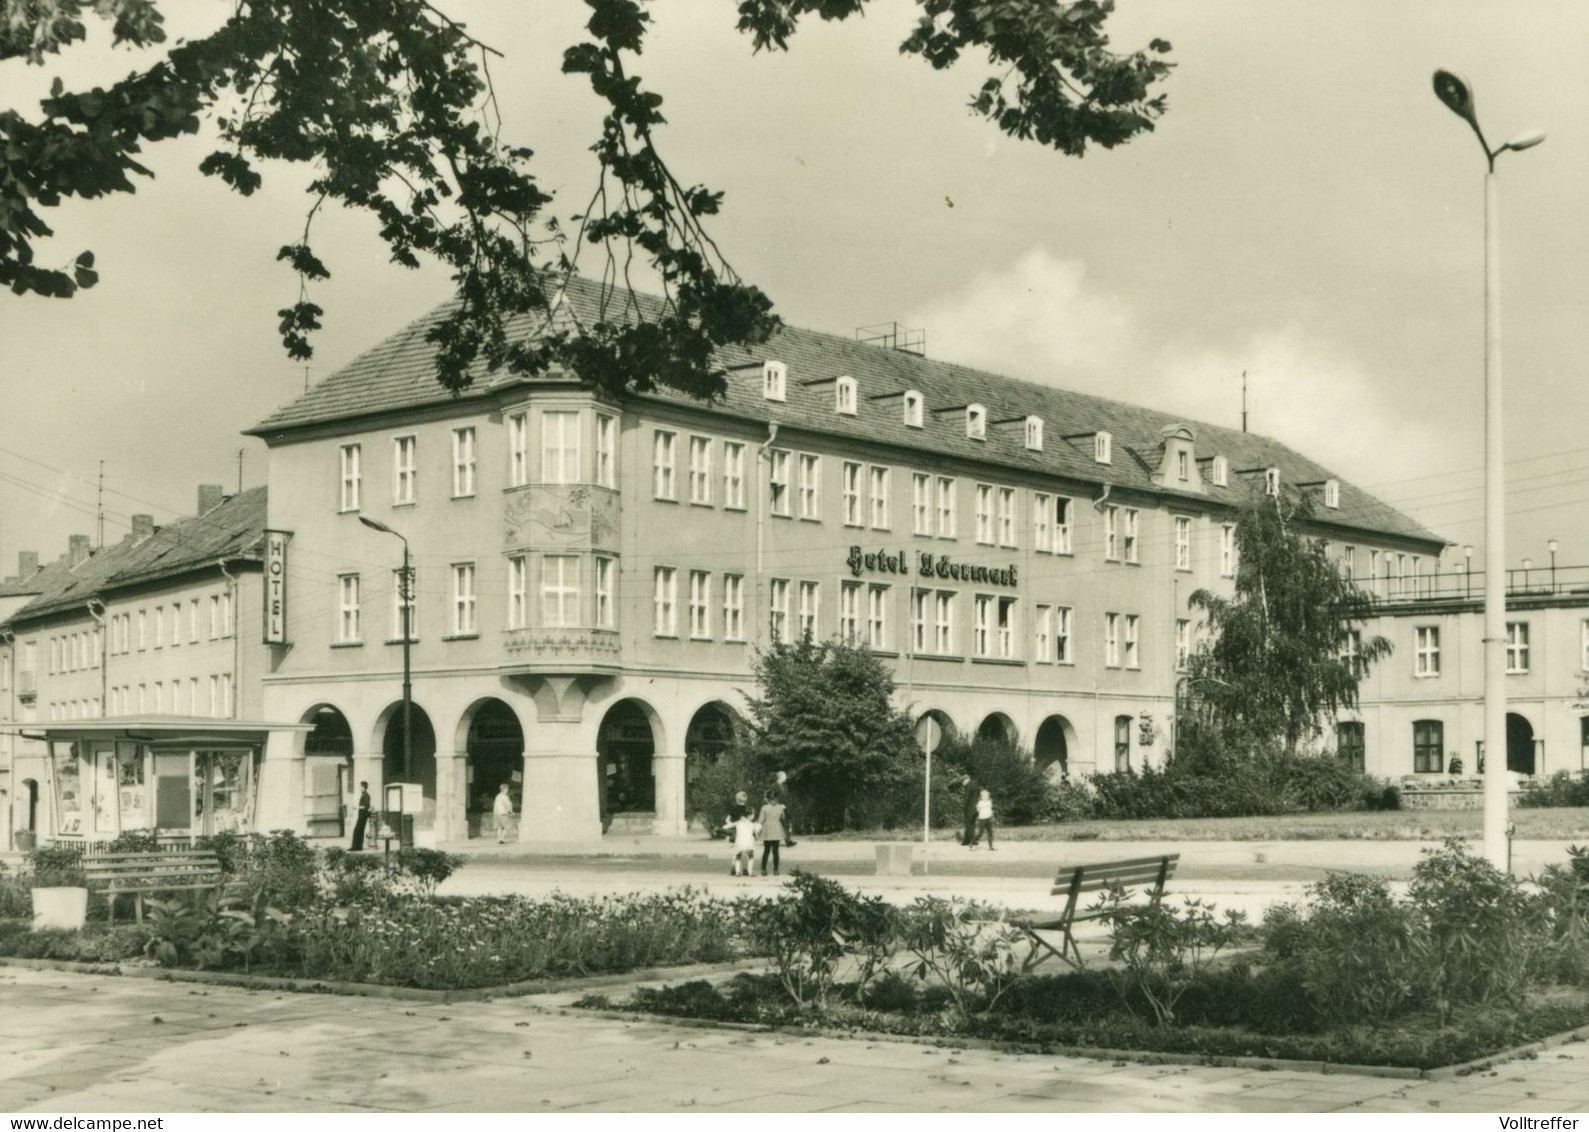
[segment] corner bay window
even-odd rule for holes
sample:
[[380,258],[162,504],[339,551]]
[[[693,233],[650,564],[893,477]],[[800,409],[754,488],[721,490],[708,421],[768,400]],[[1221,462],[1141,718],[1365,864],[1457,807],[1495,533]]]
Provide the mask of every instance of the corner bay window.
[[579,557],[571,555],[547,555],[542,557],[541,622],[544,627],[572,627],[580,624],[579,597]]
[[558,410],[544,412],[541,416],[541,440],[542,458],[541,481],[547,484],[572,484],[580,481],[579,412]]

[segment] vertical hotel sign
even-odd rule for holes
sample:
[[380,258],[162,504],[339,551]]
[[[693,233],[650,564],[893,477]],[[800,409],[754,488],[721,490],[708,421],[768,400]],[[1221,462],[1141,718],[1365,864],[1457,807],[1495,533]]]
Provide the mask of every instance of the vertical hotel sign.
[[292,533],[287,531],[266,530],[265,536],[264,583],[264,609],[263,614],[264,644],[286,644],[286,579],[287,545]]

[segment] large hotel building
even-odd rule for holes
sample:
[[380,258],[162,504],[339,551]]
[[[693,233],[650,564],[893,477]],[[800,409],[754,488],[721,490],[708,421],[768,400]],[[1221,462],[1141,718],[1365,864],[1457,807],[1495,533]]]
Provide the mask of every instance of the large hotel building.
[[[903,705],[944,732],[1005,734],[1061,774],[1161,763],[1171,743],[1177,676],[1198,632],[1189,594],[1232,584],[1237,511],[1255,492],[1315,494],[1317,535],[1358,575],[1417,579],[1438,570],[1442,539],[1275,440],[1108,400],[995,376],[882,345],[788,327],[760,348],[725,353],[727,396],[710,404],[665,391],[607,399],[568,375],[484,375],[460,397],[436,383],[423,319],[312,388],[251,430],[269,445],[268,593],[260,718],[287,724],[264,743],[254,826],[334,834],[324,796],[405,780],[438,841],[469,837],[504,781],[522,812],[522,840],[591,837],[607,827],[682,832],[691,771],[728,739],[750,683],[751,649],[779,635],[862,640],[892,665]],[[559,298],[555,318],[573,327],[596,320],[595,285],[576,278]],[[412,731],[404,744],[401,688],[405,650],[412,661]],[[405,610],[400,581],[405,545],[415,569],[412,601]]]

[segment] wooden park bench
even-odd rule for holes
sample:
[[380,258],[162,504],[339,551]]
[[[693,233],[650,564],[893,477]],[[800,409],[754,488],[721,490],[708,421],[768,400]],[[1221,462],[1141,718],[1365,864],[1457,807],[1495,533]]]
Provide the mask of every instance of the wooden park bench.
[[[1064,910],[1056,916],[1019,919],[1010,922],[1030,939],[1033,947],[1022,969],[1028,971],[1052,957],[1057,957],[1080,971],[1084,965],[1072,934],[1076,924],[1100,918],[1106,914],[1100,907],[1086,908],[1080,903],[1084,894],[1100,893],[1117,888],[1125,890],[1146,886],[1147,899],[1142,906],[1156,905],[1162,897],[1166,882],[1173,876],[1179,858],[1178,854],[1097,863],[1059,869],[1050,895],[1065,896]],[[1060,946],[1056,948],[1041,932],[1061,933]]]
[[127,893],[134,897],[136,919],[142,921],[144,894],[173,891],[217,889],[223,886],[224,879],[218,855],[212,850],[185,848],[164,848],[151,851],[121,852],[85,852],[82,863],[89,890],[105,894],[108,902],[108,919],[113,923],[116,898]]

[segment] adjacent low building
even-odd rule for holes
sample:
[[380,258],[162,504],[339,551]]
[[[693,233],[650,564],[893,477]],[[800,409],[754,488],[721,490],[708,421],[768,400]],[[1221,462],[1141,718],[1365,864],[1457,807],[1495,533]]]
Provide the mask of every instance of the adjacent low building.
[[[723,352],[728,394],[711,405],[665,391],[610,399],[567,374],[484,375],[460,397],[437,385],[424,318],[295,399],[251,431],[269,444],[270,522],[282,587],[262,666],[262,715],[306,728],[272,736],[262,770],[259,824],[316,830],[317,797],[359,782],[413,784],[410,804],[444,841],[475,833],[504,781],[523,814],[523,838],[588,837],[610,827],[682,831],[691,775],[733,736],[756,645],[801,633],[863,641],[888,662],[925,739],[949,732],[1005,735],[1061,774],[1160,763],[1170,743],[1178,674],[1196,640],[1190,593],[1232,585],[1238,509],[1257,492],[1314,494],[1317,535],[1414,578],[1437,571],[1443,540],[1330,471],[1272,439],[928,359],[909,352],[791,327],[756,349]],[[596,286],[576,278],[558,301],[557,324],[574,329],[598,318]],[[405,743],[401,691],[406,654],[412,670],[412,723]],[[415,571],[409,598],[401,582],[405,552]]]

